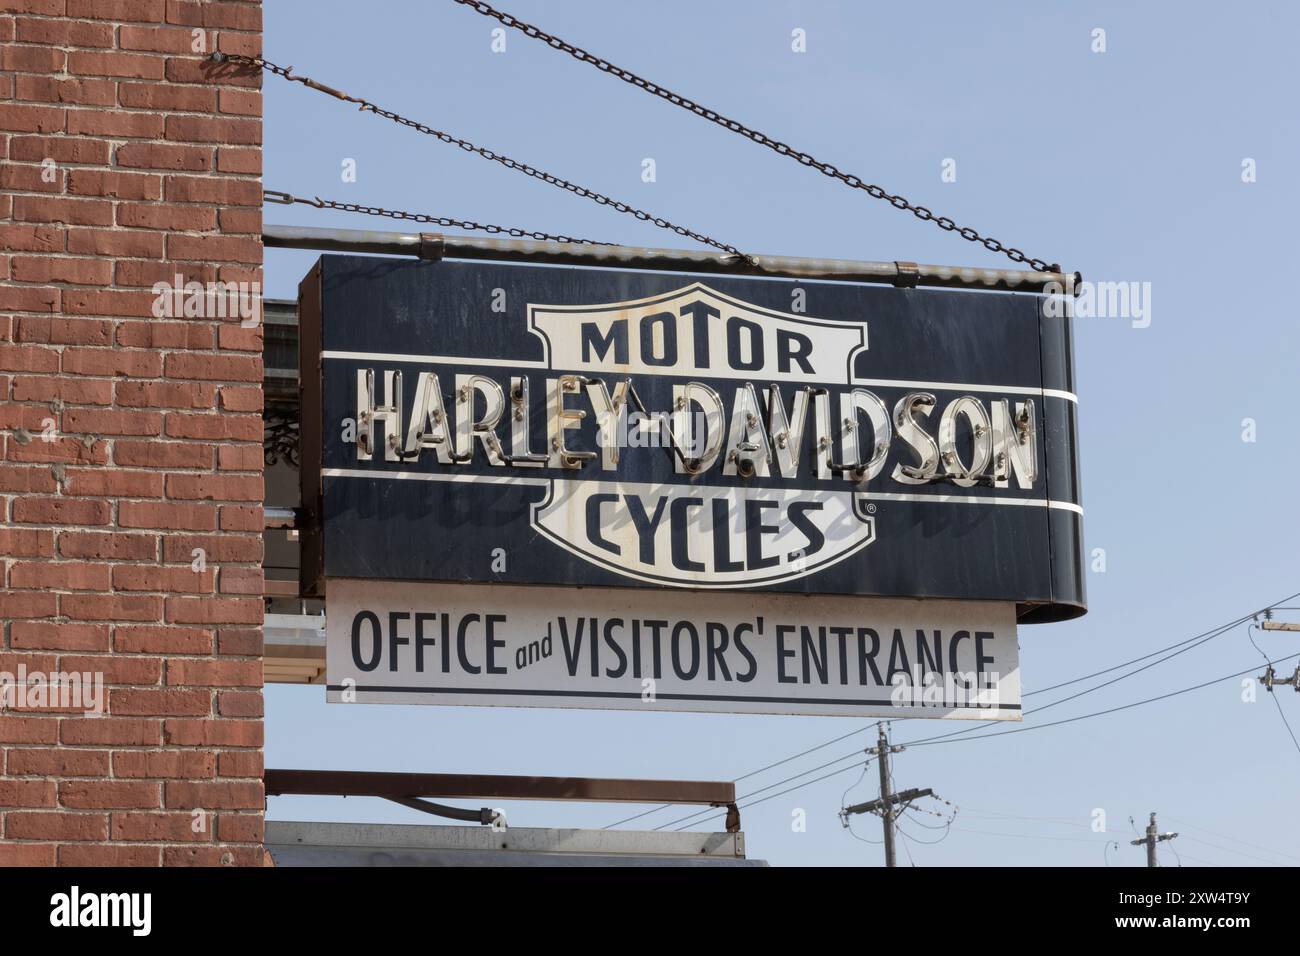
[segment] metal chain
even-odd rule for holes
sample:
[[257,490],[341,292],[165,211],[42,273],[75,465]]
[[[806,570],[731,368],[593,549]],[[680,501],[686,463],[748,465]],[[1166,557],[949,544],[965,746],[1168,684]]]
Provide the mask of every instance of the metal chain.
[[482,0],[453,0],[502,23],[573,57],[768,148],[794,159],[877,199],[887,201],[896,208],[910,211],[920,220],[933,222],[944,231],[956,233],[966,240],[979,243],[992,252],[1003,254],[1015,262],[1027,264],[1036,271],[1060,271],[1058,267],[1044,260],[1030,257],[1017,248],[1009,247],[996,239],[984,236],[972,228],[958,225],[949,217],[936,215],[928,208],[911,202],[902,196],[891,194],[880,186],[866,183],[860,178],[768,136],[594,55],[511,15],[497,10]]
[[362,98],[352,96],[307,77],[293,74],[292,67],[283,67],[262,58],[230,53],[215,53],[211,56],[215,62],[231,61],[251,65],[346,101],[358,104],[361,110],[368,111],[492,161],[626,214],[723,251],[757,267],[757,261],[735,247],[673,223],[665,219],[583,187],[527,164],[380,107]]
[[491,234],[579,245],[596,245],[613,246],[617,244],[502,226],[427,214],[402,211],[323,199],[316,197],[309,199],[298,197],[286,192],[271,190],[263,190],[264,201],[288,205],[296,203],[325,208],[388,218],[485,232]]

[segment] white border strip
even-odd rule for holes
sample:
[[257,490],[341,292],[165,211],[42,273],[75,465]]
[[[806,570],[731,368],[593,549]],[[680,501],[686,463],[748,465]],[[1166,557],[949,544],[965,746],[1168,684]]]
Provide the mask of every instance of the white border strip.
[[[586,480],[561,476],[542,478],[502,476],[474,474],[445,474],[422,472],[337,468],[325,468],[321,470],[322,477],[345,478],[376,478],[394,480],[411,480],[477,483],[507,485],[516,484],[548,488],[553,481]],[[878,493],[858,493],[868,500],[959,503],[1053,508],[1083,514],[1082,506],[1070,502],[1031,498],[1004,498],[987,496],[939,494]]]
[[[524,360],[387,353],[328,350],[322,352],[322,360],[360,360],[451,365],[469,364],[544,370],[551,370],[547,362],[540,360]],[[854,378],[851,384],[859,384],[925,390],[933,389],[951,391],[1037,395],[1063,399],[1078,405],[1078,395],[1069,391],[1021,386],[981,385],[969,383],[930,382],[899,380]]]

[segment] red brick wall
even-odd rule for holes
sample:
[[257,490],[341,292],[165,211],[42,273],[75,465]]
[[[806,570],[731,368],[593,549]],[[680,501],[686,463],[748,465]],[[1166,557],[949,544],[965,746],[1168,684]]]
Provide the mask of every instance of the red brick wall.
[[261,83],[257,72],[212,64],[210,51],[260,53],[261,5],[255,0],[0,0],[0,441],[0,623],[0,671],[102,673],[104,710],[100,717],[13,695],[0,713],[0,864],[260,865],[262,858],[262,581],[261,328],[210,316],[155,317],[155,282],[261,281]]

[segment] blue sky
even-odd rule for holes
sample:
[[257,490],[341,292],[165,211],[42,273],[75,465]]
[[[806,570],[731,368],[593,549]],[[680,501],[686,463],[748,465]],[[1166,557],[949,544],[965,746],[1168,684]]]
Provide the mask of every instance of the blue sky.
[[[1074,622],[1021,628],[1022,679],[1027,692],[1118,664],[1242,616],[1300,589],[1300,563],[1293,495],[1300,454],[1295,412],[1300,326],[1279,281],[1294,271],[1299,135],[1292,94],[1300,85],[1293,45],[1300,9],[1291,4],[693,2],[617,3],[502,0],[506,11],[867,179],[1093,280],[1151,283],[1149,328],[1118,317],[1079,320],[1076,333],[1086,550],[1105,549],[1106,571],[1089,573],[1089,614]],[[280,0],[266,5],[265,56],[298,71],[756,253],[1002,267],[1005,261],[511,31],[504,54],[491,52],[493,22],[447,0],[372,2]],[[1233,679],[1165,701],[1097,718],[996,739],[917,748],[895,758],[896,784],[931,788],[960,809],[946,838],[932,816],[907,821],[899,862],[923,865],[1142,865],[1129,823],[1157,810],[1185,864],[1300,863],[1300,834],[1288,826],[1300,780],[1300,757],[1266,692],[1249,704]],[[833,718],[324,704],[324,688],[267,687],[268,767],[732,779],[870,723]],[[266,78],[266,188],[640,245],[682,246],[680,239],[294,84]],[[882,851],[840,828],[838,806],[876,796],[874,766],[863,780],[852,770],[741,811],[750,855],[785,865],[879,865]],[[1206,681],[1262,662],[1240,627],[1168,662],[1051,710],[1040,722],[1107,709]],[[270,818],[426,823],[427,817],[378,801],[272,797]],[[605,826],[641,808],[521,802],[504,806],[514,826]],[[867,731],[737,785],[743,795],[873,743]],[[382,230],[386,221],[303,207],[267,206],[266,222]],[[266,294],[291,298],[315,253],[267,250]],[[952,729],[935,721],[895,722],[896,743]],[[1300,652],[1300,634],[1256,637],[1272,658]],[[1283,688],[1278,702],[1300,729],[1300,695]],[[657,827],[689,813],[676,807],[636,822]],[[878,841],[878,820],[858,818],[856,835]],[[847,761],[766,791],[765,796],[847,765]],[[657,182],[641,182],[642,159],[656,160]],[[1094,809],[1105,809],[1109,833],[1091,830]],[[941,182],[941,163],[956,159],[956,182]],[[344,160],[356,160],[356,182],[341,182]],[[791,52],[796,27],[807,35],[807,52]],[[1257,182],[1241,181],[1246,158],[1255,160]],[[1095,28],[1105,29],[1106,52],[1093,52]],[[1243,420],[1253,419],[1255,441],[1243,441]]]

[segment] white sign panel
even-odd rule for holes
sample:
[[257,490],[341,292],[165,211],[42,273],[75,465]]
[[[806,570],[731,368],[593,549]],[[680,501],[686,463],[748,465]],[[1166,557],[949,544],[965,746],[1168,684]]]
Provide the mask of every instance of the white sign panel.
[[1021,703],[1014,604],[1010,603],[896,599],[819,595],[653,592],[627,589],[530,587],[331,579],[328,584],[327,700],[334,702],[564,707],[633,710],[1019,720]]

